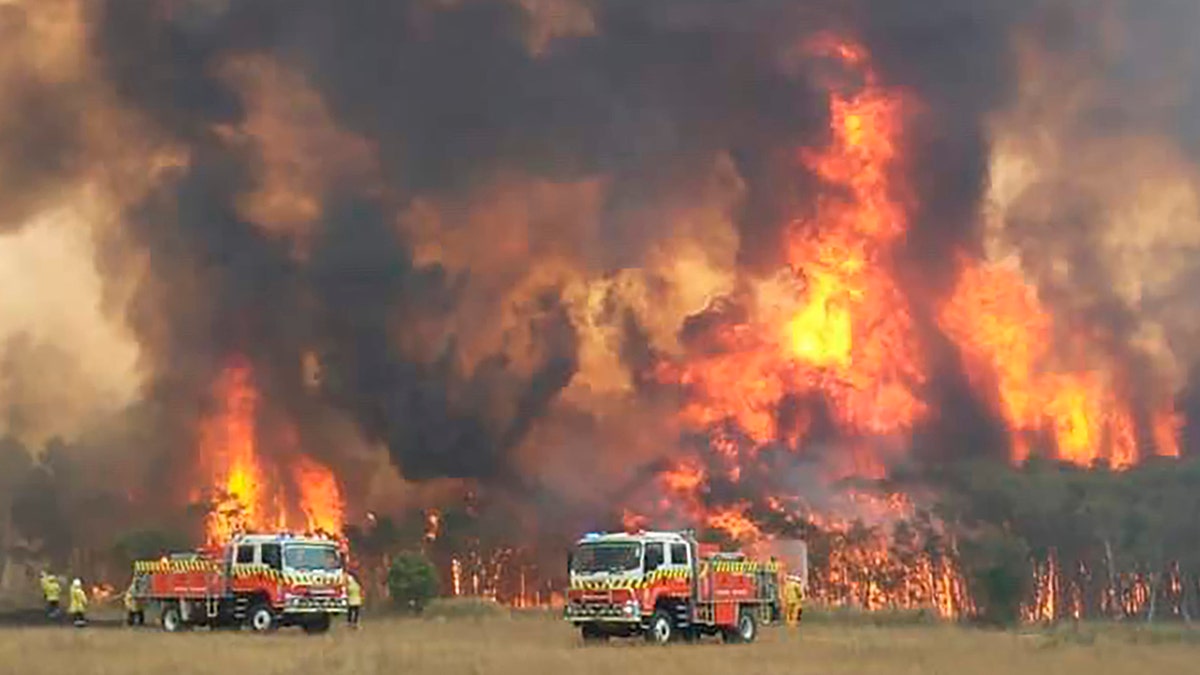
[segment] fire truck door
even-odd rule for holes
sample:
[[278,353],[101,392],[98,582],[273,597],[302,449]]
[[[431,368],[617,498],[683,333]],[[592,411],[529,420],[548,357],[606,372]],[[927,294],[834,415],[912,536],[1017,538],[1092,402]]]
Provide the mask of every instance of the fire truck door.
[[664,568],[680,576],[690,576],[690,561],[688,547],[686,543],[672,543],[669,548],[669,554]]
[[263,543],[260,550],[262,564],[278,572],[282,572],[282,546],[278,543]]
[[674,594],[689,597],[692,601],[690,621],[694,621],[695,602],[691,563],[687,543],[679,542],[668,545],[668,555],[663,569],[667,571],[667,578]]

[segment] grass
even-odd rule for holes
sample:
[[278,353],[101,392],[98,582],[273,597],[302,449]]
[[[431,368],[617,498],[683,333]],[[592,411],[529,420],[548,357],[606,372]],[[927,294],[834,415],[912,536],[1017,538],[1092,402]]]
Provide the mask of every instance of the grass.
[[797,630],[766,628],[756,644],[735,646],[709,643],[658,648],[635,641],[618,641],[605,646],[583,647],[574,631],[560,620],[542,613],[505,614],[436,612],[437,618],[411,619],[367,615],[362,631],[352,632],[339,625],[329,634],[311,638],[292,628],[270,636],[199,631],[171,636],[153,629],[93,628],[0,628],[0,671],[35,675],[67,673],[186,675],[193,673],[368,675],[387,673],[486,673],[532,675],[543,673],[654,673],[664,675],[703,673],[853,675],[945,674],[950,675],[1034,675],[1042,673],[1132,674],[1146,672],[1193,672],[1200,657],[1200,643],[1187,628],[1093,625],[1024,632],[987,631],[944,625],[856,625],[847,621],[814,621]]

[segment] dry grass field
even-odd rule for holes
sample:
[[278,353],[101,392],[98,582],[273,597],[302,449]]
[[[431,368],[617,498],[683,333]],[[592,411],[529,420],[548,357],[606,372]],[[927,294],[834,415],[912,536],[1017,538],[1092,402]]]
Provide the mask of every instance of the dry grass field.
[[1184,629],[1082,628],[1049,633],[995,632],[945,626],[878,626],[817,622],[795,632],[780,628],[764,629],[758,644],[737,646],[709,643],[659,648],[632,641],[584,647],[569,627],[550,617],[497,617],[438,620],[374,618],[356,633],[339,626],[327,636],[310,637],[292,628],[271,636],[198,631],[180,635],[165,635],[153,629],[95,628],[0,628],[0,674],[42,675],[100,673],[112,675],[230,673],[261,675],[292,673],[334,675],[493,673],[506,675],[617,673],[694,674],[698,673],[903,675],[908,674],[986,675],[1183,673],[1196,672],[1200,658],[1200,640]]

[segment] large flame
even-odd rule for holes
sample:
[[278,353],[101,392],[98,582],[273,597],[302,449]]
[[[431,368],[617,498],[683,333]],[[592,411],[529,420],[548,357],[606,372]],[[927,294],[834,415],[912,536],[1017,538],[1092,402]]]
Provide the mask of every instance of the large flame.
[[306,518],[306,529],[311,532],[318,532],[333,535],[340,535],[344,521],[344,504],[340,488],[336,478],[329,468],[307,457],[299,456],[292,465],[293,480],[300,493],[300,508]]
[[[797,442],[806,435],[809,422],[802,414],[783,422],[777,413],[785,397],[817,394],[825,399],[836,424],[849,436],[890,434],[908,429],[928,411],[915,392],[926,376],[906,300],[895,281],[890,258],[892,245],[908,228],[895,166],[904,102],[900,96],[879,86],[868,67],[865,53],[853,43],[832,43],[818,48],[849,66],[864,69],[865,87],[853,94],[834,94],[831,103],[831,142],[822,151],[802,151],[797,159],[829,185],[811,217],[789,224],[788,269],[782,278],[763,283],[757,293],[756,316],[715,329],[705,350],[681,364],[662,365],[660,377],[684,385],[690,393],[683,420],[700,430],[730,419],[759,444],[781,439]],[[853,472],[878,473],[880,468],[867,456],[856,457]]]
[[865,87],[853,95],[834,94],[830,103],[832,142],[820,152],[802,152],[802,161],[829,186],[818,202],[815,218],[792,223],[788,258],[791,269],[807,283],[801,307],[786,324],[786,355],[798,365],[808,386],[821,390],[830,401],[837,421],[849,432],[886,434],[909,428],[926,410],[912,390],[925,379],[906,301],[895,281],[889,258],[892,245],[907,229],[906,211],[899,200],[905,189],[896,179],[897,144],[905,101],[900,96],[877,85],[862,48],[848,43],[834,43],[830,51],[850,65],[864,69]]
[[[1054,321],[1032,290],[1012,267],[963,262],[956,290],[940,313],[941,328],[960,346],[972,381],[978,390],[994,392],[995,403],[1013,435],[1012,459],[1022,462],[1030,453],[1030,439],[1040,432],[1050,438],[1056,458],[1086,466],[1102,459],[1117,468],[1126,468],[1138,460],[1138,439],[1131,402],[1122,395],[1112,369],[1074,369],[1053,363]],[[1151,443],[1161,455],[1177,455],[1176,416],[1169,406],[1154,413]],[[1076,336],[1070,336],[1079,346],[1077,354],[1086,354],[1086,344]]]
[[216,503],[207,520],[206,532],[209,543],[225,541],[235,533],[258,527],[267,517],[263,509],[263,477],[256,450],[256,421],[258,406],[258,395],[251,378],[251,369],[246,363],[238,362],[229,366],[218,379],[213,392],[220,408],[202,425],[199,442],[199,454],[208,471],[210,482],[208,486],[216,495]]
[[208,544],[221,544],[237,533],[296,530],[338,536],[344,525],[344,502],[337,478],[329,468],[309,457],[301,455],[284,455],[281,459],[269,458],[260,453],[258,424],[260,397],[253,378],[253,370],[248,362],[237,358],[218,376],[213,392],[218,407],[201,425],[198,451],[207,482],[202,491],[215,496],[206,523],[206,539]]
[[[680,362],[659,365],[659,378],[684,385],[688,396],[681,416],[686,425],[711,434],[711,449],[729,460],[728,478],[737,481],[745,448],[725,440],[727,423],[752,438],[751,456],[764,444],[783,441],[799,450],[809,431],[811,410],[800,404],[785,416],[780,411],[786,401],[819,398],[842,437],[842,474],[873,477],[887,475],[878,451],[858,440],[903,434],[931,413],[922,391],[928,380],[928,362],[892,257],[908,231],[911,191],[904,178],[904,123],[910,106],[903,95],[879,83],[865,49],[849,41],[823,38],[813,48],[858,73],[860,84],[848,92],[836,90],[830,95],[830,141],[818,150],[801,150],[797,159],[824,183],[812,214],[795,220],[788,227],[787,269],[780,278],[760,282],[743,312],[725,311],[705,332],[703,344]],[[1127,392],[1126,376],[1111,357],[1091,348],[1087,333],[1063,333],[1018,269],[963,257],[957,287],[935,312],[939,328],[960,348],[971,384],[1010,427],[1013,461],[1024,461],[1035,447],[1047,447],[1059,459],[1087,465],[1102,460],[1117,468],[1131,466],[1149,448],[1162,455],[1178,455],[1178,421],[1168,397],[1142,421]],[[694,467],[680,466],[663,475],[669,490],[688,482],[703,487]],[[1071,363],[1055,362],[1063,351],[1075,358]]]

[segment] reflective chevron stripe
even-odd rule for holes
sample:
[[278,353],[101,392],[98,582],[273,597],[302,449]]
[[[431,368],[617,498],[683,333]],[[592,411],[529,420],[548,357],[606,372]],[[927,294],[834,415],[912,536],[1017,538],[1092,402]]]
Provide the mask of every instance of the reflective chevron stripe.
[[739,573],[778,572],[779,568],[778,564],[769,562],[741,561],[722,561],[718,560],[711,563],[713,571],[720,572]]
[[295,585],[336,585],[344,583],[344,576],[340,570],[332,573],[326,572],[284,572],[284,579],[287,583]]
[[[593,590],[634,589],[644,588],[653,584],[674,579],[687,580],[691,578],[691,571],[686,568],[675,568],[671,569],[661,569],[639,578],[592,580],[573,580],[570,587],[573,590]],[[705,575],[710,569],[715,572],[751,574],[756,573],[777,573],[780,569],[778,564],[769,562],[723,561],[716,561],[701,566],[700,574]]]
[[153,561],[135,561],[134,566],[134,571],[140,573],[170,573],[193,572],[214,572],[219,570],[219,565],[213,561],[207,560],[157,560]]
[[658,570],[640,578],[593,580],[577,580],[572,582],[571,589],[580,590],[640,589],[661,582],[675,579],[682,580],[687,580],[691,578],[691,571],[685,568]]
[[274,582],[280,581],[282,575],[280,572],[268,566],[259,564],[233,564],[231,567],[231,576],[236,579],[249,579],[254,578]]
[[[274,582],[284,582],[295,585],[336,585],[344,583],[344,574],[340,571],[332,572],[281,572],[265,565],[257,564],[232,564],[231,569],[231,576],[236,579],[258,578]],[[155,560],[153,561],[136,561],[133,566],[136,573],[220,572],[221,564],[213,560]]]
[[644,586],[645,582],[639,579],[617,579],[615,580],[588,580],[584,581],[578,580],[572,582],[571,588],[575,590],[599,590],[632,589],[639,588]]

